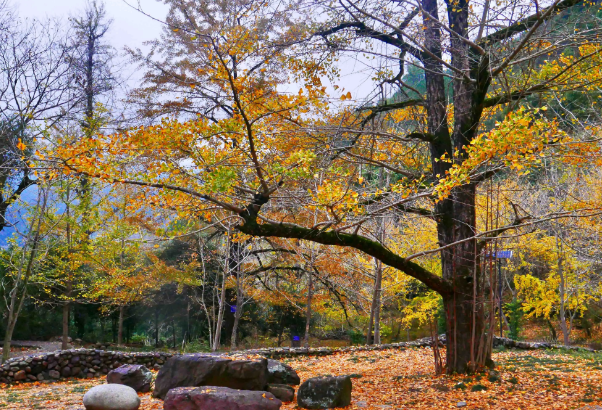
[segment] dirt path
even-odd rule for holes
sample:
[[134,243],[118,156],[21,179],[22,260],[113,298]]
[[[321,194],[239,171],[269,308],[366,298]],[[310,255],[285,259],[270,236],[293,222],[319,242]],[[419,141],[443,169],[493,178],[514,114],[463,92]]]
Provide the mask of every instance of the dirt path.
[[[9,357],[14,357],[23,356],[31,354],[36,354],[52,352],[61,349],[61,342],[30,341],[23,341],[19,340],[11,343],[11,351]],[[2,354],[2,348],[0,347],[0,354]],[[0,342],[0,346],[2,347],[2,342]]]

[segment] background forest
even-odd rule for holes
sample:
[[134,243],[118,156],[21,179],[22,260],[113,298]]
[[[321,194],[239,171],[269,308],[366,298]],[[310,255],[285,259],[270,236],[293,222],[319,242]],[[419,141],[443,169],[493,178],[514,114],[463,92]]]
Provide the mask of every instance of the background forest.
[[[449,331],[451,294],[445,281],[468,265],[474,277],[464,283],[484,322],[472,328],[486,335],[587,345],[602,343],[602,199],[599,143],[601,116],[600,4],[555,1],[529,21],[530,8],[511,2],[523,14],[508,26],[525,28],[497,38],[493,21],[464,44],[492,66],[479,113],[472,136],[444,149],[430,97],[441,91],[440,105],[446,107],[437,122],[449,121],[449,129],[462,128],[462,84],[481,84],[474,67],[460,70],[454,61],[460,52],[451,29],[429,25],[437,8],[405,7],[401,25],[369,11],[325,6],[324,21],[305,19],[309,9],[291,1],[280,9],[269,2],[220,0],[216,2],[164,0],[169,7],[163,34],[144,49],[117,50],[105,39],[112,22],[102,3],[92,0],[66,20],[22,20],[8,1],[0,3],[0,323],[6,359],[12,340],[79,339],[78,343],[111,343],[137,350],[167,348],[189,351],[250,348],[260,346],[376,344],[415,339]],[[342,52],[350,52],[370,70],[376,91],[366,96],[351,96],[340,76]],[[466,224],[447,231],[445,214],[456,204],[475,210],[469,234],[460,232]],[[418,14],[426,15],[423,37],[400,36]],[[448,49],[430,47],[428,30],[452,44]],[[401,53],[364,44],[366,37],[400,49]],[[125,65],[136,67],[141,78],[121,78]],[[488,1],[470,12],[485,20]],[[376,34],[378,24],[391,31],[387,40]],[[259,209],[267,203],[269,215],[261,219]],[[491,20],[506,18],[491,11]]]

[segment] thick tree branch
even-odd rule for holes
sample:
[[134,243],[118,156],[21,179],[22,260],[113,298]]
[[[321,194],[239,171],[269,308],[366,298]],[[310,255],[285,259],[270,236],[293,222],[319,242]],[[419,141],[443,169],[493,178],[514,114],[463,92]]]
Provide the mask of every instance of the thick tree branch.
[[318,31],[313,35],[322,37],[326,40],[329,35],[352,28],[356,30],[356,34],[361,36],[373,38],[402,50],[410,54],[420,61],[423,61],[423,52],[410,45],[406,42],[396,36],[379,32],[368,27],[363,22],[345,22],[329,29]]
[[374,118],[380,113],[392,111],[413,106],[424,106],[424,100],[420,99],[413,99],[404,101],[376,106],[363,107],[358,110],[365,111],[371,111],[371,113],[362,121],[362,125],[364,125],[368,122]]
[[13,193],[5,201],[0,192],[0,231],[9,225],[6,217],[6,213],[10,205],[29,187],[35,184],[35,181],[30,179],[27,171],[25,171],[24,175],[19,184]]
[[484,46],[490,46],[496,43],[528,30],[539,22],[544,14],[547,14],[544,20],[548,20],[559,13],[582,2],[582,0],[563,0],[551,8],[542,12],[538,12],[515,23],[505,28],[484,37],[480,43]]
[[[451,294],[452,286],[449,281],[432,273],[421,266],[397,255],[378,242],[369,239],[358,235],[302,227],[298,225],[286,223],[257,223],[256,213],[245,213],[241,214],[244,220],[243,224],[237,226],[237,230],[250,235],[264,237],[275,237],[300,239],[328,245],[351,247],[361,251],[406,274],[420,281],[430,288],[443,295]],[[255,209],[253,204],[249,210]]]

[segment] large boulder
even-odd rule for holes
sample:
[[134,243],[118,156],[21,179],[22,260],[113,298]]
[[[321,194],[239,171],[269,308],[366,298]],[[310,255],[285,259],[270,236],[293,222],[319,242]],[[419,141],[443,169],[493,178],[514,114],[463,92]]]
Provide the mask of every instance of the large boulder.
[[182,387],[171,389],[167,394],[164,404],[164,410],[273,410],[279,410],[283,403],[268,392],[243,390],[236,390],[225,387],[219,387],[208,386],[204,387]]
[[295,390],[294,388],[288,385],[284,384],[268,384],[265,391],[272,393],[275,397],[284,402],[292,402],[294,398]]
[[292,367],[277,360],[268,359],[268,383],[273,384],[285,384],[295,386],[300,384],[300,379],[296,372]]
[[317,377],[306,380],[299,388],[297,394],[297,402],[299,407],[310,409],[326,409],[350,406],[351,400],[352,383],[350,376],[342,376],[334,377],[328,376],[326,377]]
[[137,392],[145,393],[150,391],[151,384],[153,376],[151,372],[143,365],[123,365],[109,372],[107,376],[107,383],[112,384],[120,384],[128,386],[132,388]]
[[128,386],[117,384],[106,384],[93,387],[83,396],[83,403],[86,409],[87,410],[137,410],[139,407],[141,402],[135,390]]
[[169,390],[178,387],[220,386],[243,390],[264,390],[268,380],[267,358],[248,359],[244,356],[222,356],[202,354],[191,354],[172,357],[163,365],[158,374],[155,382],[154,397],[165,398]]

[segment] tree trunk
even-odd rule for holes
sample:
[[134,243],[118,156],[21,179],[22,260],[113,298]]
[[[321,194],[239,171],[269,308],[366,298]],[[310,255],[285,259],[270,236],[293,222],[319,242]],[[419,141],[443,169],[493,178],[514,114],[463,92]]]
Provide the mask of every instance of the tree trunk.
[[69,347],[68,343],[69,333],[69,324],[70,306],[70,302],[68,301],[63,304],[62,321],[62,342],[61,349],[66,351]]
[[[32,271],[34,260],[36,256],[38,243],[40,239],[40,231],[43,214],[46,204],[46,197],[44,193],[41,201],[39,196],[37,205],[40,209],[40,214],[37,223],[37,228],[32,241],[28,259],[26,265],[25,264],[25,250],[23,250],[19,271],[19,273],[16,278],[14,286],[10,293],[10,302],[8,314],[8,318],[3,345],[2,360],[3,364],[9,358],[12,339],[14,330],[20,313],[27,295],[27,289],[28,281]],[[34,229],[33,220],[28,236],[29,238]],[[24,264],[26,269],[23,270]],[[29,239],[25,244],[27,245]]]
[[241,269],[241,262],[242,257],[241,252],[241,246],[237,243],[232,253],[232,258],[235,265],[234,267],[236,276],[236,306],[234,314],[234,319],[231,337],[231,350],[237,350],[237,336],[240,319],[242,315],[244,293],[243,295],[243,283],[244,279],[243,275],[244,273]]
[[120,346],[123,344],[123,333],[124,313],[125,308],[122,304],[119,308],[118,330],[117,344]]
[[309,349],[310,341],[310,330],[312,311],[313,284],[313,274],[310,270],[314,267],[310,267],[308,270],[308,291],[307,298],[306,315],[306,319],[304,341],[304,347]]
[[155,306],[154,318],[155,324],[155,347],[157,348],[159,345],[159,322],[158,318],[159,314],[158,306]]
[[218,314],[214,336],[212,351],[216,351],[219,349],[221,336],[221,331],[223,322],[226,294],[226,286],[227,278],[226,267],[223,273],[223,277],[219,301]]
[[[566,309],[565,296],[566,292],[565,285],[565,277],[563,269],[563,257],[561,254],[558,260],[558,272],[560,280],[559,287],[560,304],[559,309],[559,318],[560,326],[563,336],[563,343],[566,347],[570,345],[569,335],[570,337],[570,331],[567,325]],[[562,241],[556,241],[559,243]]]
[[176,347],[176,324],[175,320],[172,320],[172,327],[173,335],[172,348],[175,349]]
[[374,314],[375,310],[374,306],[375,302],[375,288],[373,292],[373,296],[371,305],[370,310],[370,315],[367,333],[366,338],[366,342],[367,346],[372,344],[372,339],[374,320]]
[[284,317],[284,313],[281,313],[280,319],[279,322],[278,334],[277,345],[279,347],[281,347],[282,342],[282,338],[284,329],[283,319]]
[[[446,367],[448,373],[470,373],[492,365],[491,354],[490,337],[485,337],[485,324],[484,309],[480,302],[484,287],[476,263],[476,241],[472,238],[442,251],[442,265],[443,277],[453,283],[453,290],[451,294],[442,296],[446,313],[447,335]],[[442,223],[438,224],[440,243],[452,243],[473,237],[476,224],[475,202],[476,196],[476,185],[469,184],[456,188],[452,194],[454,201],[450,204],[442,205],[443,210],[448,212],[448,219],[442,217]]]
[[382,272],[383,274],[382,264],[380,261],[376,261],[376,273],[374,295],[374,304],[373,302],[374,310],[374,344],[378,345],[381,344],[380,331],[380,322],[381,300]]
[[242,291],[240,283],[239,274],[237,276],[237,291],[236,306],[236,310],[234,316],[234,320],[232,333],[231,340],[231,350],[237,350],[237,338],[238,328],[240,320],[242,313],[243,305],[242,301],[243,297]]
[[551,337],[553,341],[556,341],[557,339],[557,334],[555,329],[552,323],[549,319],[546,319],[546,322],[550,331]]

